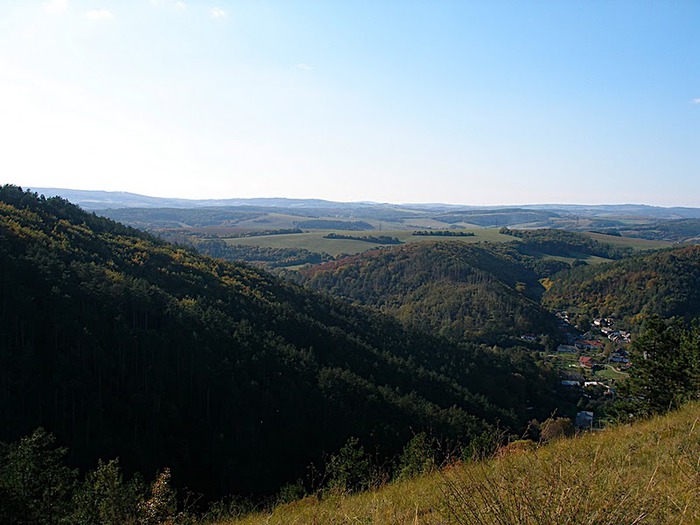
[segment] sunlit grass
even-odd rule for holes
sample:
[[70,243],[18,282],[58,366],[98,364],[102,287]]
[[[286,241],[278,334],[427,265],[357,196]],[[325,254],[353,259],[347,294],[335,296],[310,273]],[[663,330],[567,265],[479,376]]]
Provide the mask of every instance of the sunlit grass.
[[[397,238],[404,243],[427,242],[456,242],[473,243],[486,241],[495,243],[506,242],[518,242],[517,238],[499,233],[499,228],[485,228],[473,227],[457,231],[473,233],[473,236],[463,237],[437,237],[413,236],[413,229],[395,230],[383,229],[366,232],[361,231],[316,230],[303,233],[233,238],[225,238],[227,243],[276,248],[299,248],[319,253],[327,253],[333,256],[340,254],[355,254],[380,247],[376,244],[367,242],[347,239],[329,239],[323,238],[329,233],[358,236],[367,235],[384,235]],[[594,239],[625,247],[631,247],[635,249],[647,249],[668,247],[670,243],[640,239],[631,239],[599,234],[588,234]],[[596,264],[611,261],[601,257],[581,254],[577,257],[583,259],[590,264]],[[543,258],[559,260],[570,263],[577,258],[543,254]]]
[[329,239],[323,238],[329,233],[358,236],[369,235],[383,235],[397,238],[405,243],[424,242],[458,242],[473,243],[481,241],[500,242],[511,242],[514,238],[499,233],[497,229],[476,228],[471,230],[458,230],[474,233],[474,236],[452,238],[416,236],[412,235],[413,230],[350,231],[329,230],[325,231],[315,231],[296,234],[290,234],[224,239],[230,244],[241,244],[245,245],[278,248],[300,248],[319,253],[327,253],[334,256],[342,253],[349,254],[354,254],[381,247],[377,244],[368,242],[348,239]]
[[625,247],[630,247],[637,250],[661,249],[670,247],[674,244],[668,241],[644,239],[640,238],[624,237],[588,232],[585,234],[593,239],[601,242],[608,243],[618,246]]
[[237,520],[222,521],[220,525],[301,524],[546,524],[605,524],[662,523],[686,524],[700,523],[700,403],[694,403],[669,415],[557,442],[530,452],[522,452],[483,462],[457,465],[412,480],[390,484],[376,490],[349,496],[311,497]]

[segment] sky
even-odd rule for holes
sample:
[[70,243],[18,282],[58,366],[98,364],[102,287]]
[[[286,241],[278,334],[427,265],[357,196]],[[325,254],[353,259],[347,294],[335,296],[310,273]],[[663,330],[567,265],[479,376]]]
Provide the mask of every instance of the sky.
[[45,187],[133,192],[150,196],[196,198],[280,197],[400,203],[433,202],[476,205],[555,203],[630,203],[700,207],[700,2],[696,0],[419,1],[405,0],[303,1],[229,0],[0,0],[0,182],[31,188]]

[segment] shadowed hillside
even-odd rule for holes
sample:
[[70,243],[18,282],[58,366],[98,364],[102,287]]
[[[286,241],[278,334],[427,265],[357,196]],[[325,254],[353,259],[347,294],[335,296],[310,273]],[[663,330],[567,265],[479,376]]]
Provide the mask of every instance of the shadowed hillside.
[[12,441],[42,425],[70,448],[72,464],[91,467],[98,458],[120,457],[124,469],[149,475],[157,469],[171,466],[175,483],[215,496],[232,492],[255,494],[270,492],[301,475],[307,465],[356,436],[390,458],[417,431],[424,429],[446,439],[467,441],[497,421],[516,430],[533,414],[526,408],[533,405],[546,414],[554,407],[549,379],[525,352],[507,352],[455,344],[420,332],[408,331],[390,318],[317,295],[251,267],[203,257],[107,219],[89,215],[61,198],[46,199],[7,185],[0,192],[0,439]]

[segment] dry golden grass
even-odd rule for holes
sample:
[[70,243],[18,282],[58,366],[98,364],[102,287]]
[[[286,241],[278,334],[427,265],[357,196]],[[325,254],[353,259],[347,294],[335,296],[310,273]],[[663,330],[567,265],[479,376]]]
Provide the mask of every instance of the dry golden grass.
[[220,525],[303,524],[498,524],[695,524],[700,523],[700,403],[694,403],[669,415],[576,438],[562,440],[533,451],[524,450],[489,461],[452,466],[435,473],[404,482],[390,484],[376,490],[351,496],[313,497],[275,508],[272,512],[256,514],[239,520],[224,521]]

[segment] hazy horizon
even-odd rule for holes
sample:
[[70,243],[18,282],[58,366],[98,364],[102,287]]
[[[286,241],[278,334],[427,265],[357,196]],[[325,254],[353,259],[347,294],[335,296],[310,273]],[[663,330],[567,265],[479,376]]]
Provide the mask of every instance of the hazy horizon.
[[362,2],[353,3],[200,0],[32,0],[0,3],[0,100],[1,182],[33,187],[120,191],[171,198],[314,198],[339,202],[434,203],[476,206],[517,206],[526,203],[606,204],[613,202],[700,208],[700,73],[698,69],[700,2],[614,2]]
[[128,195],[141,198],[198,202],[207,201],[254,200],[280,200],[303,201],[318,201],[345,204],[363,204],[401,206],[409,206],[413,205],[420,206],[480,207],[492,208],[507,207],[554,207],[558,206],[571,207],[602,207],[606,206],[617,207],[629,206],[634,207],[683,208],[696,208],[700,210],[700,206],[677,206],[673,205],[667,206],[657,205],[641,202],[607,202],[594,204],[584,202],[580,203],[562,202],[520,202],[522,203],[479,205],[465,202],[457,203],[420,201],[406,202],[376,201],[366,199],[347,201],[326,199],[311,196],[307,197],[291,197],[275,195],[247,197],[223,196],[208,198],[178,197],[166,197],[158,195],[137,193],[121,190],[111,190],[41,187],[24,186],[23,189],[41,194],[45,192],[60,194],[59,192],[77,192]]

